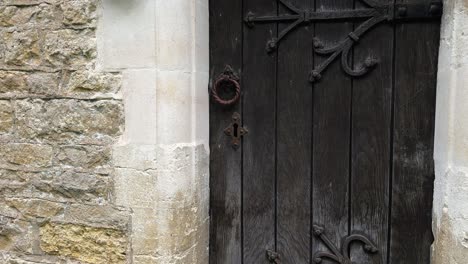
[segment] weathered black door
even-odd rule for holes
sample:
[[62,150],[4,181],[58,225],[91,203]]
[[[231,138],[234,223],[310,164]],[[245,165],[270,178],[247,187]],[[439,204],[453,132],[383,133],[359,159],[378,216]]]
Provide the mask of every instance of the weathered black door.
[[211,156],[211,226],[210,264],[315,263],[331,263],[428,264],[432,240],[431,217],[433,178],[433,139],[437,62],[441,2],[425,0],[343,0],[210,0],[210,78],[211,106],[210,110]]

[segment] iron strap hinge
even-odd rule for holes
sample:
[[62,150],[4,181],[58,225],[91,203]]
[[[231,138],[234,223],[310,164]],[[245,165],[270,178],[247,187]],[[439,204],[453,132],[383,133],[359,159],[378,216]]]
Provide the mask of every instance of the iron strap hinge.
[[387,22],[402,22],[414,20],[425,20],[440,19],[442,13],[443,5],[442,0],[434,0],[428,3],[421,2],[406,4],[383,4],[376,1],[378,0],[358,0],[363,6],[355,9],[331,10],[312,10],[300,9],[289,2],[289,0],[279,0],[280,4],[285,7],[288,13],[271,16],[258,16],[251,12],[248,12],[244,22],[250,27],[254,27],[256,23],[288,23],[289,25],[279,32],[277,36],[267,41],[266,49],[269,53],[277,50],[279,43],[291,32],[302,24],[314,22],[342,20],[346,21],[353,20],[359,20],[364,21],[357,23],[353,31],[336,43],[326,43],[316,36],[313,43],[315,54],[329,57],[314,68],[309,75],[309,81],[314,82],[318,81],[322,78],[322,74],[334,60],[341,57],[342,70],[348,75],[352,77],[357,77],[365,75],[373,69],[379,63],[378,59],[369,56],[362,62],[351,66],[349,56],[350,52],[356,43],[369,31],[377,25]]

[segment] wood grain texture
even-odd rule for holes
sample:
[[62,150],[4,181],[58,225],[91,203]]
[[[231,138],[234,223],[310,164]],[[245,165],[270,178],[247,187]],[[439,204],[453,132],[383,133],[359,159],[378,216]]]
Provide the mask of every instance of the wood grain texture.
[[[433,142],[437,56],[440,23],[429,21],[378,25],[363,36],[356,45],[350,60],[355,68],[369,56],[379,59],[378,67],[364,77],[353,79],[344,74],[339,60],[332,63],[318,83],[310,84],[307,79],[309,71],[328,57],[314,54],[311,41],[315,35],[328,47],[347,37],[358,21],[335,21],[301,25],[280,42],[278,51],[268,54],[266,50],[267,42],[289,23],[257,23],[251,28],[243,24],[243,18],[250,12],[257,16],[274,15],[288,12],[275,0],[211,0],[210,5],[210,52],[212,82],[228,63],[242,77],[242,101],[234,107],[224,108],[212,103],[210,111],[211,180],[211,227],[210,264],[268,264],[266,250],[270,249],[279,252],[281,264],[300,264],[313,263],[312,255],[318,251],[331,252],[321,240],[312,236],[311,224],[323,226],[326,234],[337,247],[341,248],[342,238],[350,234],[363,234],[375,243],[379,252],[373,255],[364,254],[361,244],[351,245],[351,258],[354,263],[391,264],[428,264],[431,240],[431,214],[433,179]],[[360,7],[360,1],[336,0],[287,0],[301,9],[315,9],[325,11]],[[250,133],[242,139],[242,147],[235,151],[223,131],[230,123],[233,112],[241,112],[244,125]],[[409,2],[417,0],[398,0]]]
[[[281,42],[278,52],[278,64],[277,133],[277,234],[278,253],[281,257],[281,263],[288,264],[294,264],[311,263],[311,174],[312,126],[312,86],[308,81],[307,76],[313,65],[312,43],[313,39],[313,25],[304,25],[291,33]],[[300,9],[310,9],[315,5],[311,0],[295,0],[289,2]],[[280,23],[279,31],[290,25],[288,23]],[[286,13],[285,8],[280,8],[280,13]]]
[[[266,42],[277,35],[277,26],[273,24],[257,24],[254,28],[244,29],[244,70],[243,74],[244,100],[243,104],[244,122],[250,132],[243,140],[244,149],[243,154],[243,197],[244,205],[243,210],[244,264],[256,264],[269,263],[266,254],[266,249],[276,250],[275,235],[275,200],[276,186],[275,182],[276,172],[275,168],[276,134],[276,53],[266,54]],[[244,1],[244,9],[245,15],[249,12],[260,15],[277,15],[277,0],[257,0],[255,1]]]
[[398,25],[396,29],[395,67],[395,109],[393,169],[393,184],[391,230],[390,263],[413,264],[413,263],[430,263],[430,246],[432,242],[431,221],[434,173],[433,162],[433,147],[437,62],[439,31],[440,27],[438,22],[415,23]]
[[[339,247],[342,237],[348,234],[348,213],[349,183],[349,155],[350,139],[351,79],[342,72],[340,61],[336,60],[323,74],[323,78],[314,85],[313,136],[313,223],[324,227],[326,233],[335,245]],[[327,46],[331,46],[346,37],[352,30],[352,23],[341,21],[318,23],[315,27],[315,35]],[[317,10],[328,10],[353,8],[353,2],[348,0],[316,0]],[[329,252],[321,240],[314,238],[312,252],[323,251]],[[327,57],[315,56],[315,65],[317,65]]]
[[[230,144],[230,138],[223,133],[224,129],[229,126],[233,112],[241,112],[240,104],[233,107],[222,107],[211,100],[210,107],[210,145],[211,149],[210,162],[211,215],[210,246],[210,264],[228,263],[237,264],[242,263],[241,230],[241,157],[242,149],[234,150]],[[241,73],[242,59],[242,1],[212,0],[210,4],[210,35],[213,36],[210,41],[210,80],[212,84],[228,63],[237,73]]]
[[[390,181],[391,165],[390,161],[392,140],[391,135],[392,115],[393,59],[393,45],[394,35],[393,24],[382,24],[374,28],[361,38],[354,50],[354,67],[358,67],[369,57],[378,59],[379,63],[376,68],[363,78],[353,79],[352,125],[351,132],[351,214],[350,224],[352,233],[363,234],[370,239],[377,247],[379,251],[375,254],[366,254],[363,250],[362,244],[353,244],[351,248],[351,260],[357,263],[365,263],[382,264],[387,263]],[[357,7],[361,7],[361,4],[357,3]]]

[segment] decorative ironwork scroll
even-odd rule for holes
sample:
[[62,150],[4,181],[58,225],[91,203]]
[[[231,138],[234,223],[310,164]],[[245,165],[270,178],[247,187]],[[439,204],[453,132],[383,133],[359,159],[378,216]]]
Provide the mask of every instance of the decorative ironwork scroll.
[[359,25],[343,39],[334,46],[326,47],[322,41],[318,38],[314,38],[313,44],[315,52],[320,55],[328,55],[329,57],[310,72],[309,81],[314,82],[321,80],[323,71],[337,58],[341,55],[341,65],[346,74],[355,77],[364,75],[377,65],[378,60],[369,56],[364,62],[352,68],[349,64],[349,55],[350,51],[363,35],[376,25],[386,21],[390,21],[416,19],[439,18],[442,12],[442,0],[437,0],[430,3],[402,4],[385,4],[379,3],[375,0],[358,0],[366,6],[355,9],[324,11],[319,11],[301,10],[285,0],[278,0],[291,14],[278,15],[276,16],[255,16],[251,11],[247,14],[245,21],[248,26],[252,27],[257,23],[275,23],[279,22],[290,23],[290,25],[280,32],[277,37],[272,39],[267,42],[267,52],[272,52],[276,50],[279,44],[289,33],[302,24],[320,21],[339,20],[366,20]]
[[327,247],[332,253],[322,251],[316,252],[313,257],[313,261],[316,263],[321,263],[325,259],[338,263],[343,264],[352,264],[349,253],[349,248],[352,243],[356,243],[358,242],[363,244],[363,248],[366,253],[370,254],[374,254],[378,252],[377,248],[369,239],[362,235],[356,234],[350,235],[344,238],[341,248],[341,251],[334,245],[324,232],[324,228],[320,226],[314,225],[313,227],[314,235],[320,239]]

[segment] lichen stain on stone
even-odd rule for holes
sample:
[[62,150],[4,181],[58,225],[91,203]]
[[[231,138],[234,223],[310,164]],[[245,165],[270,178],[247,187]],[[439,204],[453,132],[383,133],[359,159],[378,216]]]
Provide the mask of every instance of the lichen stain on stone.
[[[433,246],[432,259],[431,264],[465,264],[468,257],[468,249],[463,245],[463,241],[459,241],[456,236],[453,232],[454,229],[449,216],[445,211],[440,221],[439,227],[435,229],[435,240]],[[437,223],[437,219],[434,219],[434,223]]]
[[48,223],[40,228],[40,233],[41,249],[48,254],[72,258],[85,263],[94,264],[122,264],[126,263],[128,238],[124,232],[119,230],[104,228],[99,228],[70,224]]
[[[169,229],[172,234],[176,234],[169,237],[168,244],[169,249],[173,256],[178,258],[178,262],[175,263],[199,263],[198,260],[201,256],[197,256],[197,248],[202,241],[200,241],[201,223],[202,220],[196,204],[187,204],[187,200],[184,193],[181,191],[176,194],[173,203],[175,205],[170,216],[169,225]],[[195,202],[198,199],[194,199]]]

